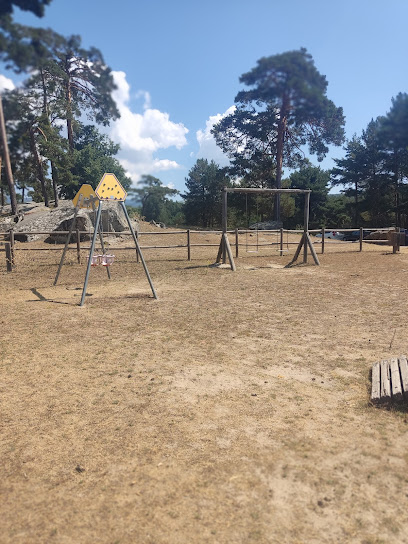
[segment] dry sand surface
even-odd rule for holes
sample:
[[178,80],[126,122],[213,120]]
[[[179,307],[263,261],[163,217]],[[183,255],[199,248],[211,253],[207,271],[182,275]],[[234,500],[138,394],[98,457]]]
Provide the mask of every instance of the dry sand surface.
[[[377,408],[370,405],[370,368],[376,360],[407,354],[408,247],[392,256],[390,248],[365,244],[361,254],[357,244],[333,243],[320,258],[322,264],[282,268],[292,257],[269,249],[257,254],[241,251],[236,273],[212,266],[217,248],[193,248],[192,261],[186,261],[186,249],[146,250],[144,254],[160,300],[153,299],[141,265],[135,263],[134,252],[117,250],[110,282],[103,268],[92,268],[85,307],[78,307],[86,266],[75,262],[75,251],[70,252],[56,288],[52,286],[61,252],[16,251],[16,271],[5,273],[4,253],[0,253],[1,341],[0,544],[81,543],[131,544],[254,543],[303,544],[325,543],[398,544],[408,542],[408,415],[403,407]],[[217,243],[220,238],[204,233],[193,240]]]

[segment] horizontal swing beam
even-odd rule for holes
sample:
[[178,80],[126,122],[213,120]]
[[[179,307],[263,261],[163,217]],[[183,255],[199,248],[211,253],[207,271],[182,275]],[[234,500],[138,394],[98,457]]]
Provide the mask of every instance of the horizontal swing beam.
[[310,189],[306,190],[298,189],[273,189],[251,188],[230,188],[224,187],[224,191],[227,193],[256,193],[260,194],[265,193],[279,194],[292,193],[304,194],[311,193]]

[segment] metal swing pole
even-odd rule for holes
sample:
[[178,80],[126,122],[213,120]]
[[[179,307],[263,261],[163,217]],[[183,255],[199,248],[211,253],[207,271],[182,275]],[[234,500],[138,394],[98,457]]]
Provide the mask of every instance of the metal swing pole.
[[94,252],[96,240],[98,233],[100,221],[102,209],[102,201],[100,201],[96,217],[94,231],[91,244],[90,252],[88,260],[86,273],[81,300],[79,306],[83,307],[85,299],[87,287],[92,261],[92,259]]
[[151,288],[154,299],[158,299],[158,297],[154,287],[148,270],[143,256],[139,245],[138,240],[132,225],[125,205],[123,201],[120,201],[123,210],[131,232],[136,246],[136,254],[140,257],[143,267]]
[[82,200],[84,195],[80,194],[77,204],[75,208],[74,214],[68,235],[61,258],[60,262],[55,279],[53,284],[54,286],[56,285],[63,265],[65,257],[68,247],[73,230],[78,212],[80,208],[81,200]]

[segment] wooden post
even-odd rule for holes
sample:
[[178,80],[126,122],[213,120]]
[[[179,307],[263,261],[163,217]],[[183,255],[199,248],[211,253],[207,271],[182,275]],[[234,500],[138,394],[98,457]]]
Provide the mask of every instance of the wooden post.
[[190,233],[190,229],[187,229],[187,253],[188,261],[191,261],[191,246]]
[[230,263],[231,269],[234,273],[236,270],[236,268],[235,263],[233,258],[231,249],[228,238],[227,233],[223,233],[224,245],[225,250],[228,256]]
[[325,229],[323,226],[322,230],[321,235],[322,233],[322,243],[321,254],[324,254],[325,246]]
[[307,239],[309,228],[309,218],[310,196],[310,192],[309,192],[305,194],[304,216],[304,245],[303,262],[307,264],[307,260],[308,248]]
[[222,239],[224,243],[223,242],[222,261],[224,265],[226,262],[226,254],[225,239],[227,231],[227,191],[225,186],[223,191],[222,210],[222,225],[223,235]]
[[76,236],[77,254],[77,261],[80,265],[81,261],[81,257],[80,253],[81,249],[80,244],[80,235],[78,227],[76,230]]
[[362,252],[363,244],[363,229],[364,228],[360,227],[359,238],[359,251]]
[[239,255],[239,232],[237,227],[235,230],[235,255],[237,259]]
[[12,227],[9,232],[10,249],[11,253],[11,263],[14,268],[15,263],[14,254],[15,242],[14,235],[14,231]]
[[7,272],[12,272],[12,261],[11,250],[11,246],[10,242],[6,242],[5,245],[6,265]]
[[280,256],[283,256],[283,228],[280,228]]

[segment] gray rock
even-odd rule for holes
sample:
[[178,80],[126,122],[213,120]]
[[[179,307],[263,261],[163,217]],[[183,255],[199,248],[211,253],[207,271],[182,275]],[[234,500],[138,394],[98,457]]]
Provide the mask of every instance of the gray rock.
[[[61,231],[69,231],[74,217],[74,207],[71,201],[67,201],[61,200],[58,208],[47,208],[44,206],[37,206],[27,211],[21,221],[14,225],[15,239],[19,241],[25,242],[42,239],[48,243],[65,243],[67,235],[58,233]],[[102,228],[105,233],[116,233],[129,229],[124,212],[117,202],[104,202],[102,210],[101,219]],[[77,215],[71,238],[71,242],[76,242],[76,229],[86,232],[80,235],[81,241],[85,241],[91,238],[93,231],[95,219],[95,215],[92,210],[80,209]],[[53,232],[49,235],[45,234],[35,234],[35,232]],[[9,229],[14,224],[8,224]],[[134,226],[137,231],[137,225]]]
[[266,221],[255,223],[249,226],[250,231],[251,230],[274,230],[279,229],[283,227],[283,223],[280,221],[267,220],[269,221]]

